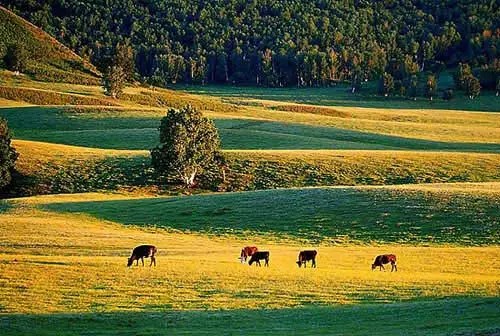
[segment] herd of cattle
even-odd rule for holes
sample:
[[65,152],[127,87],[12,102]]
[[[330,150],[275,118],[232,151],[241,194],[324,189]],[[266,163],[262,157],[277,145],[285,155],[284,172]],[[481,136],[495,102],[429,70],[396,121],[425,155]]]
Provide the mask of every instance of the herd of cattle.
[[[259,266],[261,266],[260,260],[264,260],[265,262],[264,266],[269,266],[270,251],[259,251],[257,247],[253,246],[246,246],[241,251],[239,259],[243,263],[247,262],[247,258],[250,258],[248,262],[250,266],[254,263]],[[140,245],[133,249],[131,257],[128,260],[127,266],[132,266],[135,260],[137,266],[139,262],[139,258],[142,262],[143,267],[144,265],[144,258],[151,258],[150,266],[155,265],[156,267],[156,260],[155,255],[157,252],[157,248],[153,245]],[[390,263],[391,265],[391,271],[397,271],[396,260],[396,256],[392,254],[377,255],[371,267],[373,271],[378,266],[380,270],[385,269],[383,265]],[[311,266],[315,268],[316,266],[316,262],[317,250],[305,250],[299,252],[297,264],[300,268],[303,264],[305,268],[308,261],[312,262]]]

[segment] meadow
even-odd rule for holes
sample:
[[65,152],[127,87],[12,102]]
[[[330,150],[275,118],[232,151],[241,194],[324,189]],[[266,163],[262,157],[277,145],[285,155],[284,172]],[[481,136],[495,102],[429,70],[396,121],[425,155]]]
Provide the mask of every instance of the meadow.
[[[296,332],[303,335],[313,332],[329,334],[363,334],[373,328],[375,333],[400,334],[402,323],[414,332],[425,330],[426,334],[444,334],[485,330],[490,332],[499,328],[498,287],[499,265],[498,250],[495,246],[463,247],[460,243],[447,245],[386,244],[318,243],[314,240],[301,240],[300,235],[282,238],[257,232],[210,235],[143,224],[124,225],[119,221],[102,220],[81,212],[68,214],[60,205],[78,204],[82,201],[101,202],[131,201],[131,196],[124,194],[84,194],[35,197],[7,201],[1,214],[0,241],[2,248],[0,268],[0,324],[8,335],[36,331],[37,334],[106,333],[115,325],[126,334],[140,333],[153,334],[171,327],[173,333],[188,333],[205,324],[204,333],[247,332],[251,334]],[[155,242],[159,249],[157,268],[125,267],[130,247],[143,242]],[[262,249],[271,251],[270,268],[261,268],[240,264],[238,259],[240,247],[253,242]],[[370,266],[375,254],[389,252],[398,254],[398,273],[371,271]],[[295,263],[298,251],[304,248],[318,248],[318,269],[298,268]],[[498,195],[498,188],[485,185],[466,185],[455,189],[457,194],[478,192],[487,195]],[[381,321],[375,317],[393,311],[401,320]],[[244,207],[244,200],[233,205]],[[148,198],[132,197],[137,201]],[[434,190],[433,185],[423,189]]]
[[[98,70],[42,31],[0,8],[0,51],[13,41],[22,40],[35,56],[24,75],[0,69],[0,116],[8,121],[13,134],[13,144],[19,154],[13,183],[0,200],[0,335],[193,335],[496,335],[500,333],[500,119],[498,97],[486,90],[475,100],[466,99],[460,91],[452,101],[377,97],[375,82],[364,83],[360,93],[351,94],[347,84],[311,89],[196,86],[162,89],[136,83],[126,88],[120,100],[104,96]],[[151,169],[149,150],[157,144],[159,119],[171,108],[177,108],[191,104],[216,123],[226,159],[225,176],[201,174],[196,190],[186,190]],[[142,243],[158,246],[157,267],[125,267],[132,248]],[[239,262],[239,250],[249,244],[271,252],[270,267],[250,267]],[[375,255],[392,252],[398,256],[398,272],[370,270]],[[300,249],[318,249],[318,268],[298,268],[295,262]],[[438,80],[439,92],[453,84],[449,73],[444,72]]]
[[[88,109],[74,109],[50,107],[24,107],[20,108],[0,108],[0,117],[7,119],[15,138],[86,147],[110,149],[147,150],[157,145],[159,136],[157,129],[162,113],[156,110]],[[359,149],[434,150],[472,152],[500,152],[500,145],[496,143],[468,143],[437,141],[401,137],[329,127],[261,120],[222,118],[214,118],[215,123],[219,131],[223,149]]]

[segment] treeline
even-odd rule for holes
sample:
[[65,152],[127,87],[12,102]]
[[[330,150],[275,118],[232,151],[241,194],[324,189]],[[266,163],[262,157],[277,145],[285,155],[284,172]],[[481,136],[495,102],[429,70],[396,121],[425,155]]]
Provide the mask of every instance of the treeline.
[[216,1],[162,0],[113,0],[101,1],[59,0],[43,1],[21,0],[0,0],[1,3],[45,30],[105,71],[112,62],[116,44],[130,45],[135,54],[135,72],[139,79],[162,85],[173,83],[223,83],[274,86],[306,86],[327,85],[333,82],[346,80],[355,81],[378,78],[386,71],[397,78],[401,71],[411,72],[430,70],[435,72],[445,67],[454,67],[461,62],[477,67],[491,64],[500,55],[500,22],[498,2],[489,0],[472,1],[468,0],[391,0],[379,1],[357,0],[334,1],[324,0],[220,0]]

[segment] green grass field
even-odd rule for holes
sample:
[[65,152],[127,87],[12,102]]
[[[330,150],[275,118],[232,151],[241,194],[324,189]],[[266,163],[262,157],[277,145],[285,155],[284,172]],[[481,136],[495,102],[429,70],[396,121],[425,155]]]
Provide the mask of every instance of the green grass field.
[[500,324],[498,317],[500,313],[500,300],[496,298],[479,299],[451,299],[384,305],[371,305],[339,307],[311,307],[277,310],[185,311],[155,312],[139,312],[27,315],[0,315],[0,325],[5,336],[36,333],[40,335],[87,335],[156,335],[164,333],[171,335],[186,335],[194,333],[201,335],[312,335],[399,335],[403,333],[408,336],[419,335],[493,335],[499,332]]
[[[157,129],[160,117],[158,111],[137,111],[132,115],[122,110],[113,110],[88,113],[61,108],[45,107],[0,108],[0,117],[7,119],[15,138],[95,148],[136,150],[153,148],[157,144],[158,134]],[[492,143],[469,143],[434,141],[408,138],[329,127],[325,127],[263,120],[233,119],[214,119],[221,136],[223,149],[373,149],[450,151],[473,152],[500,152],[500,144]]]
[[[500,332],[499,270],[500,214],[500,137],[497,100],[488,92],[473,102],[458,96],[452,102],[379,98],[369,92],[351,96],[344,87],[313,89],[271,89],[215,87],[188,87],[187,92],[135,87],[127,88],[125,99],[111,102],[117,106],[24,106],[22,88],[36,88],[36,95],[25,101],[42,100],[50,91],[56,104],[61,94],[107,102],[99,87],[36,82],[1,72],[0,83],[13,88],[14,100],[0,97],[0,116],[8,119],[20,157],[17,163],[18,176],[11,196],[101,191],[97,193],[40,196],[5,200],[0,203],[0,328],[2,335],[110,335],[204,334],[295,335],[490,335]],[[226,180],[217,188],[231,191],[273,189],[250,192],[200,194],[165,197],[158,194],[179,194],[185,191],[156,185],[159,181],[150,168],[148,150],[157,144],[159,120],[169,107],[178,107],[191,102],[216,122],[228,161]],[[157,268],[124,267],[131,247],[150,242],[160,247]],[[270,268],[249,267],[236,259],[242,246],[253,244],[271,251]],[[390,252],[398,255],[398,273],[373,271],[369,268],[375,255]],[[318,248],[318,269],[299,269],[295,263],[299,249]],[[351,185],[378,185],[405,184],[397,186],[347,187]]]
[[[483,91],[478,99],[470,100],[461,92],[457,91],[453,100],[445,101],[439,96],[431,102],[427,98],[419,97],[416,102],[402,97],[383,97],[376,94],[376,83],[370,82],[357,94],[351,94],[349,86],[342,84],[333,87],[321,88],[275,88],[253,87],[213,86],[174,86],[194,94],[200,94],[220,97],[232,102],[244,101],[250,99],[266,100],[328,106],[356,107],[402,109],[432,109],[500,112],[498,97],[495,97],[494,92]],[[454,85],[450,81],[450,75],[446,74],[441,81],[440,90]]]
[[445,186],[441,189],[370,188],[322,188],[275,190],[245,193],[216,194],[185,197],[89,202],[77,202],[54,204],[45,207],[52,211],[89,214],[97,218],[129,225],[160,227],[190,232],[198,232],[214,235],[234,234],[239,235],[263,235],[273,237],[300,239],[308,243],[339,243],[346,242],[365,243],[434,244],[485,245],[498,244],[500,240],[499,222],[500,206],[500,196],[498,192],[485,194],[467,193],[466,188],[462,191],[448,191]]

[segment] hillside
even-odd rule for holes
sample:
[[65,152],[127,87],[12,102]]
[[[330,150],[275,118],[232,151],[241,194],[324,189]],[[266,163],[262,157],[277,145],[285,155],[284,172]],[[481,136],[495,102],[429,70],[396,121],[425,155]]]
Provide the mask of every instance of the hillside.
[[86,61],[39,28],[18,16],[0,5],[0,62],[1,62],[9,45],[15,43],[21,44],[27,49],[30,59],[27,65],[27,74],[38,80],[53,82],[60,82],[86,84],[99,84],[99,73],[93,65]]

